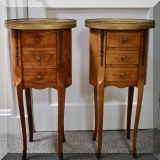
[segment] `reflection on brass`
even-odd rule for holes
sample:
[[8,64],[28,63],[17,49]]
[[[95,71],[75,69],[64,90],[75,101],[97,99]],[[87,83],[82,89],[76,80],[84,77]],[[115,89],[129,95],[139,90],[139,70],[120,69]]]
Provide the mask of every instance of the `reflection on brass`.
[[127,60],[125,59],[128,57],[124,56],[121,56],[121,61]]
[[40,41],[41,41],[39,37],[36,37],[35,39],[35,43],[40,43]]
[[36,61],[40,61],[41,59],[40,55],[39,57],[38,55],[36,58]]
[[122,78],[126,75],[124,73],[120,73],[120,77]]
[[56,29],[67,29],[76,27],[76,20],[70,19],[62,19],[46,18],[42,19],[44,18],[37,19],[35,18],[31,18],[29,19],[14,19],[6,20],[5,23],[6,28],[13,29],[28,30],[32,30],[34,29],[39,30]]
[[122,43],[127,43],[128,42],[128,38],[126,37],[125,36],[122,40]]
[[42,80],[42,76],[41,75],[37,75],[36,78],[38,80]]
[[85,22],[85,26],[91,28],[100,29],[117,30],[134,30],[145,29],[154,28],[155,25],[155,21],[154,20],[140,19],[110,19],[111,18],[105,19],[105,18],[103,19],[87,19]]

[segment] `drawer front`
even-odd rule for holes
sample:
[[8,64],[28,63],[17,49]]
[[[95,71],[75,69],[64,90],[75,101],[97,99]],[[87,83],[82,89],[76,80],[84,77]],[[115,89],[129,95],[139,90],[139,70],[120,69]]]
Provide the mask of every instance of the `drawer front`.
[[[23,69],[24,68],[36,68],[41,67],[45,68],[43,67],[48,68],[55,68],[56,66],[56,53],[55,53],[52,51],[46,51],[48,52],[44,51],[23,51],[22,58]],[[49,54],[52,53],[54,54]]]
[[107,35],[107,46],[112,47],[134,47],[139,48],[140,46],[140,39],[141,33],[139,32],[108,32]]
[[56,82],[57,80],[57,70],[55,69],[42,69],[44,70],[38,69],[23,69],[23,78],[24,82],[37,83],[49,83]]
[[139,50],[133,50],[127,51],[119,50],[109,49],[107,52],[106,60],[106,64],[138,64],[139,62]]
[[26,31],[22,31],[21,36],[22,47],[25,48],[35,47],[48,48],[56,48],[56,32],[52,31],[36,31],[34,32],[30,31],[24,32]]
[[138,69],[139,68],[106,68],[106,81],[137,81]]

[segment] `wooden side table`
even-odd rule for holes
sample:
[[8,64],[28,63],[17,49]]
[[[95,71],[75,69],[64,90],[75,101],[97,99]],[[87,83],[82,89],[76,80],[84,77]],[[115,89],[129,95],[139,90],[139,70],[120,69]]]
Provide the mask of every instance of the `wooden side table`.
[[101,156],[102,142],[103,116],[104,92],[104,88],[108,86],[115,86],[121,88],[125,87],[129,87],[128,94],[128,103],[127,126],[127,138],[130,139],[130,130],[131,118],[134,87],[138,87],[138,96],[136,113],[134,129],[133,136],[133,155],[136,159],[136,144],[138,127],[141,109],[144,85],[146,84],[147,62],[148,35],[148,29],[154,27],[154,21],[150,20],[134,19],[89,19],[85,21],[86,26],[90,28],[90,82],[94,87],[95,114],[95,128],[93,136],[93,140],[96,140],[98,130],[98,156]]
[[27,141],[25,119],[24,115],[23,94],[23,89],[25,89],[26,98],[28,115],[29,129],[29,139],[32,143],[33,139],[33,124],[31,104],[31,98],[30,89],[33,88],[39,89],[48,88],[54,88],[58,90],[58,146],[59,158],[63,160],[63,155],[62,142],[65,142],[64,129],[64,115],[65,93],[65,89],[71,85],[72,74],[71,51],[71,28],[76,27],[76,21],[67,19],[18,19],[14,20],[6,20],[5,24],[7,28],[11,29],[10,35],[11,37],[12,62],[13,66],[14,85],[17,87],[17,91],[19,107],[21,122],[23,137],[23,158],[26,159],[27,147]]

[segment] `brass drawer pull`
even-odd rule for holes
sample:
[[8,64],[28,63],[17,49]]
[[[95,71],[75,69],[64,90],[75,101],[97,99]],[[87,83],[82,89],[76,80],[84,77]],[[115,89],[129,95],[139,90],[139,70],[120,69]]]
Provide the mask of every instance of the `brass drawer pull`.
[[124,61],[128,58],[126,56],[121,56],[121,61]]
[[35,60],[38,62],[42,59],[41,58],[40,56],[36,56]]
[[36,78],[38,80],[42,80],[42,76],[41,75],[37,75]]
[[128,38],[127,37],[123,37],[125,38],[122,38],[122,43],[127,43],[128,42]]
[[41,39],[38,37],[35,38],[35,43],[40,43]]
[[122,78],[126,75],[122,72],[122,74],[121,72],[119,76]]

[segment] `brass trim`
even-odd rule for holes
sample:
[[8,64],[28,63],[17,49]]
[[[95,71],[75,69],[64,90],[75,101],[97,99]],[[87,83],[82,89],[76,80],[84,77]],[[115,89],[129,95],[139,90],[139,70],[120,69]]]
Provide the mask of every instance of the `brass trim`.
[[105,19],[86,19],[85,22],[85,26],[89,28],[101,29],[114,30],[136,30],[145,29],[154,28],[155,26],[155,22],[154,20],[140,19],[125,19],[121,18],[117,19],[113,19],[109,18],[107,19],[103,18]]
[[40,30],[57,29],[67,29],[76,27],[76,20],[72,19],[62,19],[46,18],[41,18],[39,19],[35,18],[31,18],[29,19],[14,19],[6,20],[5,23],[5,27],[9,29],[13,29],[28,30]]

